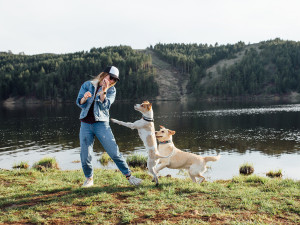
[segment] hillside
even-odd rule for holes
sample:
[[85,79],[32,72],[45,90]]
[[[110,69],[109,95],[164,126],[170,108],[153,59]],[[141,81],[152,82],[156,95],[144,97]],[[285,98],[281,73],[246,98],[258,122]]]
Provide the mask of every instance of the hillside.
[[290,96],[299,96],[300,88],[300,42],[290,41],[285,41],[277,38],[273,40],[265,41],[255,44],[246,45],[242,42],[234,44],[221,45],[215,44],[214,46],[205,44],[158,44],[153,47],[153,51],[158,55],[160,59],[167,62],[181,72],[184,80],[188,80],[187,88],[191,94],[189,97],[194,97],[198,99],[223,98],[257,98],[275,96],[279,97]]
[[218,71],[221,68],[233,66],[234,64],[238,63],[242,60],[245,55],[245,53],[251,49],[254,49],[259,52],[261,51],[259,48],[260,44],[250,44],[246,46],[240,51],[235,54],[234,53],[234,58],[229,59],[225,59],[221,60],[212,66],[206,69],[205,73],[210,75],[211,76],[207,76],[202,79],[201,82],[202,85],[207,84],[213,82],[222,76],[221,75]]

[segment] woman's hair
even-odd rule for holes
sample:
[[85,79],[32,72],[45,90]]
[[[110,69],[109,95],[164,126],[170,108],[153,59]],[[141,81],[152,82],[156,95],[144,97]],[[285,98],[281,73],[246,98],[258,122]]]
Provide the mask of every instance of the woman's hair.
[[[104,78],[108,75],[110,74],[106,72],[101,72],[101,73],[96,76],[95,76],[93,80],[95,80],[99,82],[99,85],[101,83]],[[114,83],[110,84],[110,87],[114,86],[116,83],[115,81]]]

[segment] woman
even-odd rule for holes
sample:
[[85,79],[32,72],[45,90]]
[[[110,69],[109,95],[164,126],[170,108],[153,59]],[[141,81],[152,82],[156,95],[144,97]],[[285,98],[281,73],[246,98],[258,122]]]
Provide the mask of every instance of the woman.
[[80,142],[81,150],[80,154],[82,167],[86,180],[83,185],[83,187],[89,187],[93,185],[93,178],[92,157],[94,138],[96,136],[108,154],[116,164],[119,169],[127,178],[130,184],[134,185],[138,185],[143,181],[140,179],[132,176],[129,168],[125,160],[119,151],[119,149],[109,125],[109,110],[112,103],[114,102],[116,94],[116,90],[114,86],[119,79],[119,70],[113,66],[108,67],[91,81],[87,81],[82,85],[78,95],[76,103],[82,109],[80,115],[81,124],[80,133]]

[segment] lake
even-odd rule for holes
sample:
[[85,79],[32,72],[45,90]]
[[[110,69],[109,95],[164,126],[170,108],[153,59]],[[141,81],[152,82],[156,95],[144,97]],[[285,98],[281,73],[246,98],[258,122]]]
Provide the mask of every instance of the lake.
[[[171,101],[167,102],[153,102],[156,131],[162,125],[177,132],[173,137],[173,141],[176,147],[183,150],[204,156],[221,154],[221,159],[217,162],[208,162],[209,170],[203,175],[210,181],[221,179],[229,179],[239,174],[239,166],[244,163],[252,163],[256,174],[263,176],[271,170],[283,169],[283,178],[300,179],[300,103],[273,102],[176,102]],[[13,165],[26,160],[31,166],[45,156],[55,157],[63,171],[76,169],[81,170],[80,157],[79,132],[80,124],[79,117],[80,109],[74,104],[58,104],[56,105],[36,105],[0,107],[0,168],[11,169]],[[114,124],[110,124],[120,149],[125,157],[132,154],[148,155],[136,131]],[[115,102],[111,109],[111,117],[124,121],[132,122],[141,118],[140,114],[133,109],[134,102]],[[103,167],[98,160],[104,150],[97,140],[94,147],[93,163],[95,168],[116,168],[113,163]],[[185,177],[186,175],[183,171],[164,169],[158,175],[165,175],[170,174],[176,177]]]

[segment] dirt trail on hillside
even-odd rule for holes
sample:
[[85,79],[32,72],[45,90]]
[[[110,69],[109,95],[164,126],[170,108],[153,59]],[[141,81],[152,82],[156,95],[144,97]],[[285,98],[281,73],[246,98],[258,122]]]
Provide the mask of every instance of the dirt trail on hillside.
[[159,96],[156,97],[156,100],[167,100],[182,101],[186,99],[187,97],[187,85],[189,80],[189,76],[184,74],[185,75],[182,74],[175,68],[170,64],[160,59],[159,58],[156,54],[156,53],[148,49],[144,51],[146,54],[150,54],[152,58],[152,64],[156,69],[157,75],[155,79],[159,86]]

